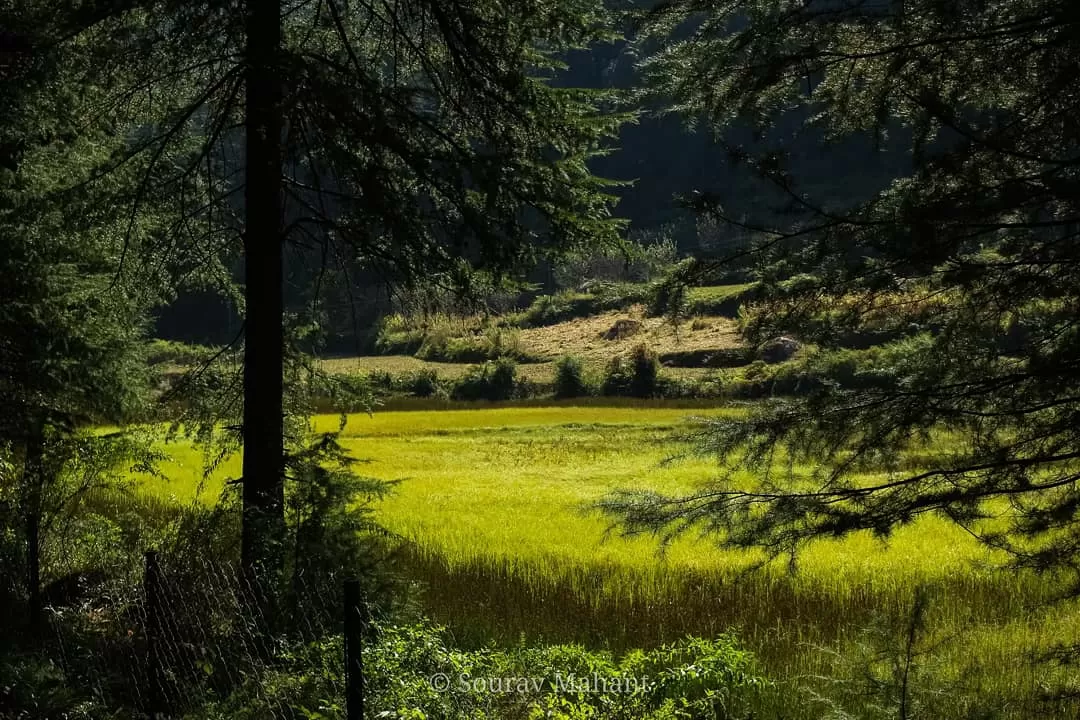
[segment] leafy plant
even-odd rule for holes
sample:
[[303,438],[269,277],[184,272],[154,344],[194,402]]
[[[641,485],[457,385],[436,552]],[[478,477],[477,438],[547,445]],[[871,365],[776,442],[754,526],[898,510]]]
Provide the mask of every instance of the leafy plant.
[[436,396],[444,392],[442,385],[439,379],[438,372],[433,369],[423,369],[415,372],[404,379],[404,385],[410,393],[418,397],[431,397]]
[[516,364],[512,358],[503,357],[493,361],[489,361],[470,369],[455,385],[451,394],[454,399],[463,400],[483,400],[498,401],[511,399],[514,395],[516,384]]
[[585,396],[590,394],[588,386],[584,378],[584,366],[581,358],[574,356],[563,356],[557,362],[555,368],[555,398],[571,398]]
[[602,390],[604,395],[630,395],[635,397],[646,398],[656,395],[659,389],[659,362],[657,354],[646,345],[640,344],[635,346],[628,356],[616,356],[609,363]]

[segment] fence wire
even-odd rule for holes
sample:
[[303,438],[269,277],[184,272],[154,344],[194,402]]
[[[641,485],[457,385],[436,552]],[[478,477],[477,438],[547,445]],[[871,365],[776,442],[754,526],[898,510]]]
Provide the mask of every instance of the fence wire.
[[[94,591],[92,603],[50,607],[48,613],[57,656],[66,676],[91,689],[102,702],[114,707],[119,702],[146,717],[178,717],[245,687],[245,709],[260,718],[296,718],[295,711],[285,706],[263,687],[260,681],[275,666],[290,643],[315,640],[342,629],[343,578],[306,585],[301,578],[293,578],[272,619],[262,613],[253,588],[236,563],[207,558],[172,563],[168,556],[148,553],[143,571],[130,573],[128,579]],[[344,704],[345,690],[343,677],[337,695]]]

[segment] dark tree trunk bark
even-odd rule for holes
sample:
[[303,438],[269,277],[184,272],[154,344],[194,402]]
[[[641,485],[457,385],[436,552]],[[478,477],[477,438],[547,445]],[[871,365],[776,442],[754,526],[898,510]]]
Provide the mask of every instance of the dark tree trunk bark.
[[246,103],[245,284],[245,358],[244,363],[242,563],[251,589],[255,591],[267,619],[281,570],[285,528],[283,494],[284,472],[283,419],[283,321],[282,140],[282,81],[279,64],[281,39],[280,0],[247,0]]

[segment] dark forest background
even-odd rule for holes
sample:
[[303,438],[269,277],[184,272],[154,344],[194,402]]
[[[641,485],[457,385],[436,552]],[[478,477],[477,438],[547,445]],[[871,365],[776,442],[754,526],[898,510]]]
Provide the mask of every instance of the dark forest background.
[[[620,197],[614,215],[628,220],[628,235],[660,231],[674,240],[680,255],[697,255],[708,242],[732,246],[742,243],[744,234],[737,226],[701,228],[694,212],[687,205],[687,195],[703,192],[718,201],[730,216],[750,226],[773,224],[800,209],[789,193],[762,179],[750,168],[732,159],[733,147],[752,154],[766,147],[784,152],[788,169],[800,183],[793,189],[825,208],[846,208],[879,192],[892,178],[910,174],[911,156],[903,151],[904,141],[879,148],[869,136],[827,142],[818,130],[802,128],[805,112],[792,112],[763,138],[744,127],[726,131],[721,145],[708,129],[689,126],[683,116],[644,114],[637,123],[624,125],[611,153],[590,162],[595,175],[629,184],[611,189]],[[318,253],[291,252],[287,259],[287,302],[291,311],[304,313],[312,308],[311,287],[322,288],[318,304],[326,351],[341,354],[371,352],[379,319],[394,307],[393,293],[377,272],[356,263],[346,277],[340,272],[328,273]],[[189,288],[156,315],[156,335],[162,339],[218,346],[232,341],[240,331],[240,317],[232,301],[211,290]],[[630,89],[635,83],[634,62],[624,41],[574,53],[564,59],[568,66],[555,83],[566,87]],[[557,290],[551,264],[542,261],[528,278],[536,292],[520,294],[517,302],[527,304],[536,295]],[[324,275],[321,285],[312,282],[316,275]]]

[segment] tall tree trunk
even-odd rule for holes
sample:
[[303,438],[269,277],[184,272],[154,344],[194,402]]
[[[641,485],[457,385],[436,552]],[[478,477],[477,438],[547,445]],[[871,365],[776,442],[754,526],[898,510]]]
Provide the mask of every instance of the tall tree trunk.
[[283,323],[282,140],[282,81],[280,67],[281,25],[280,0],[247,0],[246,88],[245,299],[246,305],[244,379],[242,563],[252,589],[258,594],[260,609],[267,613],[281,572],[285,530],[283,493],[284,473],[283,418]]
[[44,426],[39,422],[34,422],[27,440],[23,472],[24,493],[23,508],[25,523],[25,550],[26,584],[29,603],[28,618],[31,631],[36,634],[40,632],[43,612],[43,600],[41,591],[40,554],[41,539],[42,507],[45,479],[45,465],[44,461],[45,447]]

